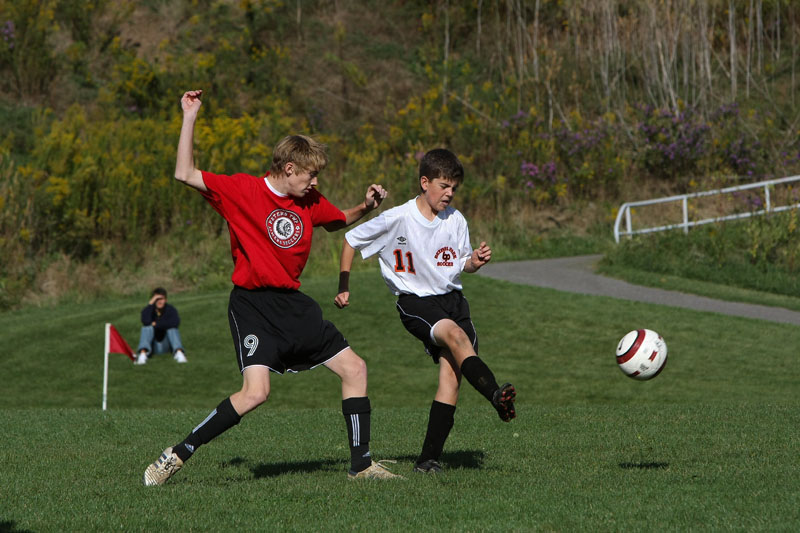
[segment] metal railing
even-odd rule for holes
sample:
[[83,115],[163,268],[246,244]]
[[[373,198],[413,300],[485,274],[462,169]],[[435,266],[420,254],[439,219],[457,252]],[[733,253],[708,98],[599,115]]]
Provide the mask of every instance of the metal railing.
[[[772,205],[770,191],[775,185],[800,181],[800,175],[764,181],[750,184],[694,193],[685,194],[649,200],[623,203],[619,208],[614,227],[614,239],[618,244],[621,236],[629,236],[681,228],[687,233],[689,228],[705,224],[744,218],[793,209],[800,208],[800,203],[777,206]],[[710,196],[760,188],[764,190],[764,208],[756,211],[750,211],[699,220],[689,220],[688,213],[688,199]],[[654,227],[649,227],[632,230],[631,211],[634,207],[665,203],[670,202],[682,202],[682,222]],[[623,218],[625,222],[625,230],[621,232],[620,228]]]

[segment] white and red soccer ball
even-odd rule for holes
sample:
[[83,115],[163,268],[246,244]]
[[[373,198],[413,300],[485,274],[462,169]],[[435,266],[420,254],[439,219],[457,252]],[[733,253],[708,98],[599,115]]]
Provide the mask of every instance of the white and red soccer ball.
[[639,380],[648,380],[654,378],[662,371],[666,364],[668,351],[666,343],[660,335],[654,331],[647,329],[638,329],[628,333],[619,341],[616,351],[616,360],[619,367],[627,376]]

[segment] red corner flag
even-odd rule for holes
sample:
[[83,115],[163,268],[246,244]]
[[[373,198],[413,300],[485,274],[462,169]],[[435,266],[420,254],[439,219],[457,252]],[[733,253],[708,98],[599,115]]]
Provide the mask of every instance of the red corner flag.
[[102,406],[103,411],[107,409],[108,368],[109,353],[118,353],[127,355],[131,360],[135,361],[134,352],[113,325],[106,323],[105,328],[104,359],[104,374],[103,383]]
[[108,324],[107,336],[108,340],[108,345],[107,353],[117,353],[127,355],[131,360],[135,360],[134,352],[113,325]]

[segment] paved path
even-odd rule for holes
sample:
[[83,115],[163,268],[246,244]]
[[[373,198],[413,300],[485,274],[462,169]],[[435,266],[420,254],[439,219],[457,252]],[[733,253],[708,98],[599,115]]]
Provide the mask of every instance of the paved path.
[[604,296],[691,309],[797,325],[800,325],[800,312],[774,307],[725,301],[673,291],[634,285],[627,282],[599,275],[594,272],[594,266],[601,257],[599,254],[564,258],[500,263],[490,263],[481,268],[478,273],[487,277],[518,283],[543,287],[569,292]]

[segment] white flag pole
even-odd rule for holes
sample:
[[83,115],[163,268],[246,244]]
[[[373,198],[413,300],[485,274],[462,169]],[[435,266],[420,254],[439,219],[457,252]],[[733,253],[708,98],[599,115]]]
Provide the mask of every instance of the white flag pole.
[[106,323],[105,326],[104,358],[104,373],[103,380],[102,403],[102,410],[107,410],[107,398],[108,376],[109,348],[110,350],[110,323]]

